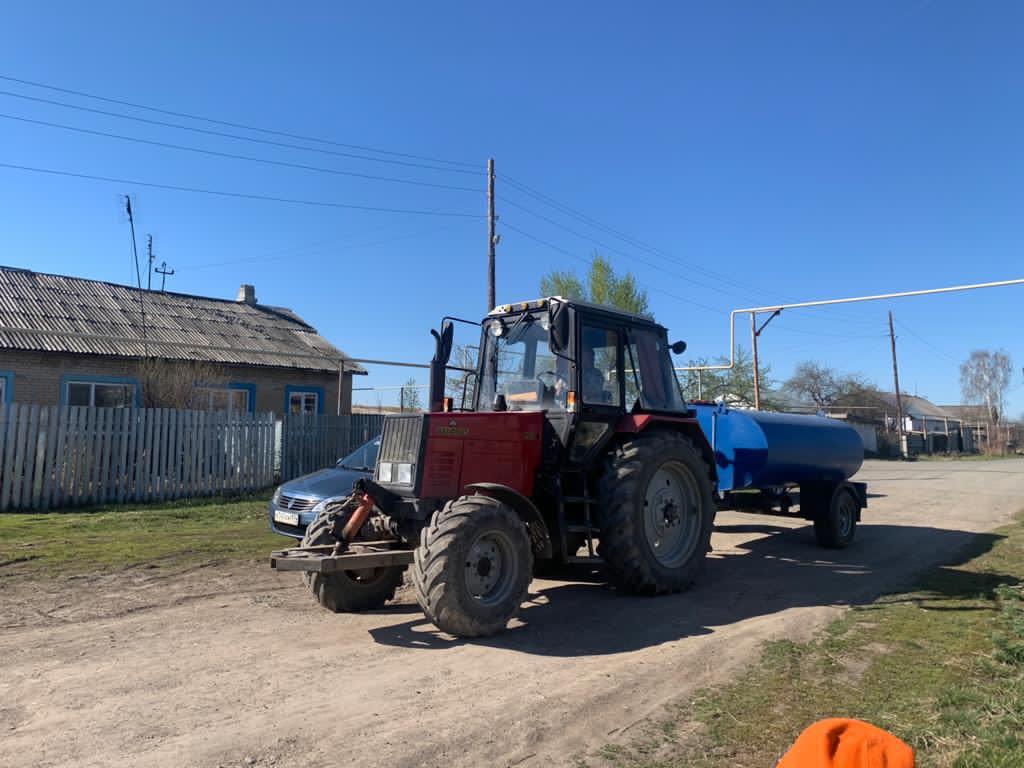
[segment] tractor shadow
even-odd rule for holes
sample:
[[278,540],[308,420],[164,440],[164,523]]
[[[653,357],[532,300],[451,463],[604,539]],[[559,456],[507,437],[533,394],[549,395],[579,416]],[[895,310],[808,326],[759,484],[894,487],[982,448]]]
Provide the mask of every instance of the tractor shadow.
[[[938,606],[946,594],[951,598],[974,593],[983,586],[975,574],[951,568],[989,550],[1001,535],[901,525],[861,525],[856,542],[849,549],[837,551],[817,548],[810,525],[797,528],[756,523],[716,526],[715,552],[711,553],[697,584],[685,593],[659,597],[642,597],[623,594],[610,587],[599,569],[584,569],[565,581],[534,580],[522,610],[506,631],[490,638],[458,639],[440,632],[421,615],[412,620],[368,630],[375,642],[384,645],[421,650],[448,649],[467,644],[505,649],[539,656],[576,657],[623,653],[714,632],[716,628],[798,607],[862,605],[884,594],[904,592],[920,583],[922,572],[928,571],[923,584],[929,587],[935,573],[945,574],[945,586],[932,601]],[[756,536],[732,545],[722,534]],[[1013,580],[994,574],[983,577],[986,584]]]

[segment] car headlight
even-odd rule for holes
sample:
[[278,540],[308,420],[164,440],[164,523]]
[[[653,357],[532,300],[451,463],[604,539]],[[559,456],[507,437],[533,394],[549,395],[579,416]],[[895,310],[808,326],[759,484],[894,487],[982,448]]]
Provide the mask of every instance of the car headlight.
[[279,486],[275,491],[271,499],[271,503],[275,505],[279,502],[282,492],[282,486]]
[[335,504],[339,504],[348,500],[349,496],[331,496],[333,497],[328,497],[321,500],[315,504],[311,511],[312,514],[317,515],[330,505]]

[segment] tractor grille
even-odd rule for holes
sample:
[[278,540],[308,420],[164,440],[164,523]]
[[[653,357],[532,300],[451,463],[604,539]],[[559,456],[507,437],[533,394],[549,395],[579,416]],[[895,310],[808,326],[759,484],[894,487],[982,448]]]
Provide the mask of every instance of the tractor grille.
[[426,418],[424,414],[390,415],[385,418],[378,458],[378,468],[381,462],[406,463],[418,465]]

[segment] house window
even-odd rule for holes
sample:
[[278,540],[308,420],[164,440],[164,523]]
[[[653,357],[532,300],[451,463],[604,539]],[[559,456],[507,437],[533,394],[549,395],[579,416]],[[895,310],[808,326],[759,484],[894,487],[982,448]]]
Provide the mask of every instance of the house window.
[[248,387],[230,386],[224,387],[197,387],[199,397],[198,408],[211,411],[226,411],[230,413],[248,413],[251,409],[251,391]]
[[288,412],[294,414],[315,414],[319,412],[319,392],[291,391],[288,396]]
[[104,407],[132,407],[136,400],[136,385],[132,383],[91,381],[78,381],[72,380],[65,383],[64,401],[66,405],[73,406]]

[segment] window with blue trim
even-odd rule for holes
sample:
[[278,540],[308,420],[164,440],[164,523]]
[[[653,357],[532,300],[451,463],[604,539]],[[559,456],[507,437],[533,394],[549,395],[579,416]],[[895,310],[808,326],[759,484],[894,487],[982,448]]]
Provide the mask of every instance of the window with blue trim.
[[66,378],[63,387],[63,404],[71,406],[104,407],[132,407],[136,404],[138,388],[136,383],[125,380],[109,380],[84,376]]
[[235,383],[230,383],[223,386],[204,386],[196,388],[199,409],[213,411],[226,411],[230,413],[253,413],[255,386],[251,384]]
[[295,414],[316,414],[321,412],[322,398],[322,390],[316,389],[305,390],[299,389],[294,389],[289,387],[286,396],[287,400],[286,404],[288,413]]

